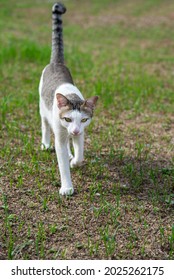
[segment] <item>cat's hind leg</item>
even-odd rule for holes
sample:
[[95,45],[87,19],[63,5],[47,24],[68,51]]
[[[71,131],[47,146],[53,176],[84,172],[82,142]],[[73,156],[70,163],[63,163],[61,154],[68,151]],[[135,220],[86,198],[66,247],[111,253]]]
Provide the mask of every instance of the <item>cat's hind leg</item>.
[[41,117],[41,121],[42,135],[42,141],[41,148],[42,150],[47,149],[50,147],[50,133],[51,135],[50,127],[47,120],[43,117]]

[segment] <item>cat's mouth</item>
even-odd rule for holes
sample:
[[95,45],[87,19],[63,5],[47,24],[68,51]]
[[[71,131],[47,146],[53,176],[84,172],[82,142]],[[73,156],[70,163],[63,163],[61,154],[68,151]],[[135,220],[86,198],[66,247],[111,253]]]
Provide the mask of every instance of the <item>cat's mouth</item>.
[[70,135],[74,137],[75,136],[76,137],[82,134],[82,132],[77,132],[79,133],[75,132],[71,132]]

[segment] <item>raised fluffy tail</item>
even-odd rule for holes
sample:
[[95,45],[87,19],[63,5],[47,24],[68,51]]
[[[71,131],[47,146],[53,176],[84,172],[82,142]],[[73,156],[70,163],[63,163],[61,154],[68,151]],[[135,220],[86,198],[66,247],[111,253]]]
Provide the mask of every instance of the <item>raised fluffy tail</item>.
[[53,5],[52,10],[52,45],[51,58],[50,62],[53,63],[64,63],[64,55],[63,40],[63,36],[62,17],[62,13],[63,15],[66,11],[66,9],[64,5],[60,3],[57,3]]

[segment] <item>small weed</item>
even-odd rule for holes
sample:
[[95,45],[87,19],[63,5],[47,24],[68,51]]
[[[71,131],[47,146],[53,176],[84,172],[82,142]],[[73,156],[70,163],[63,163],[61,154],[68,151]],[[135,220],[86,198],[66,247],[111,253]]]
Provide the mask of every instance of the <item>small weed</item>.
[[[28,240],[22,243],[23,244],[18,244],[15,248],[13,252],[14,259],[17,259],[19,255],[20,256],[21,255],[23,250],[25,251],[33,242],[33,240]],[[25,254],[25,259],[27,258]]]
[[47,211],[48,210],[48,206],[47,205],[48,201],[47,197],[44,197],[42,202],[44,211]]
[[123,148],[121,148],[117,150],[116,153],[120,161],[124,161],[123,160],[125,153],[125,149]]
[[143,155],[144,148],[144,144],[140,143],[137,142],[135,146],[135,148],[137,152],[137,158],[141,159]]
[[169,243],[170,247],[169,256],[171,259],[174,257],[174,226],[173,224],[171,231],[171,233],[169,237]]
[[100,229],[100,234],[102,242],[103,241],[105,249],[105,253],[107,257],[108,258],[112,258],[114,254],[116,247],[116,245],[115,234],[111,234],[109,228],[109,227],[107,224],[105,227]]
[[19,175],[17,181],[17,186],[18,188],[22,188],[23,184],[23,179],[22,175]]
[[36,236],[35,245],[36,249],[36,253],[39,258],[44,259],[45,257],[45,245],[46,235],[43,222],[40,222],[38,225],[38,230]]
[[89,252],[90,257],[95,256],[97,256],[99,251],[99,241],[97,241],[93,242],[88,234],[88,243],[87,247]]
[[57,230],[58,229],[56,224],[52,224],[54,225],[50,225],[49,228],[51,234],[55,234]]
[[144,238],[143,241],[143,243],[141,247],[141,254],[143,257],[146,256],[146,247],[148,247],[147,244],[148,243],[146,238]]
[[63,260],[67,259],[66,258],[67,250],[66,248],[64,249],[60,252],[60,258]]
[[58,194],[57,197],[57,202],[60,207],[62,204],[62,199],[61,195]]

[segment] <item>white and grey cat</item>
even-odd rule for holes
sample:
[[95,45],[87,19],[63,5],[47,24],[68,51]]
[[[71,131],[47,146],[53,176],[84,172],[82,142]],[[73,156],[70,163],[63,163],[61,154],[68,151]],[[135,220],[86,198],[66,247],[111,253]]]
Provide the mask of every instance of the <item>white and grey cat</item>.
[[[70,170],[70,166],[72,167],[79,166],[82,162],[84,158],[84,129],[91,121],[93,113],[98,97],[94,96],[86,100],[83,97],[81,93],[74,84],[70,73],[64,62],[63,40],[62,27],[62,19],[61,15],[65,13],[66,9],[63,4],[57,3],[52,6],[52,48],[50,64],[45,67],[42,73],[39,86],[40,102],[40,111],[42,127],[42,142],[41,149],[48,149],[50,146],[50,132],[51,128],[55,137],[55,148],[60,172],[61,182],[61,187],[59,193],[62,195],[69,195],[73,194],[74,190],[71,179]],[[74,156],[72,155],[69,141],[71,137],[72,139],[74,151]]]

